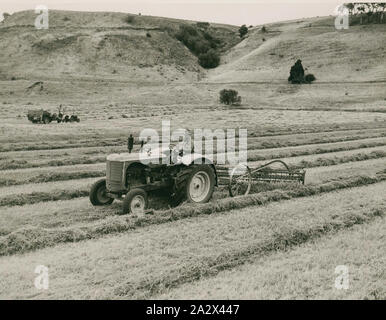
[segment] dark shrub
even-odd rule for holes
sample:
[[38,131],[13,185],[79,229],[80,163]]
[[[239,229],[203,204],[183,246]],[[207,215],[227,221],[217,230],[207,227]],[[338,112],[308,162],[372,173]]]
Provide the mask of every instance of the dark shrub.
[[190,37],[197,36],[197,32],[198,33],[196,28],[190,25],[180,25],[179,28],[179,30],[176,36],[177,39],[183,42],[187,41]]
[[247,29],[246,25],[242,25],[239,29],[240,38],[243,38],[248,32],[248,27]]
[[302,65],[301,60],[297,60],[295,64],[291,67],[290,74],[288,81],[294,84],[311,83],[315,80],[316,80],[315,76],[313,74],[309,74],[305,75],[303,66]]
[[315,76],[312,74],[307,74],[304,79],[305,79],[305,82],[310,83],[314,81],[315,80],[316,80]]
[[146,34],[146,37],[151,38],[151,35],[148,31]]
[[262,32],[266,32],[267,30],[265,26],[264,25],[261,29]]
[[301,61],[299,58],[291,68],[290,73],[290,77],[289,75],[288,81],[294,84],[299,83],[304,83],[304,69],[301,63]]
[[237,91],[232,89],[224,89],[220,91],[220,103],[228,105],[236,104],[240,104],[241,102],[241,97],[239,96]]
[[198,28],[205,29],[205,30],[209,28],[210,24],[207,22],[197,22],[197,24],[196,24]]
[[197,41],[192,43],[191,45],[193,49],[192,51],[199,55],[204,53],[208,52],[211,48],[208,42],[206,41],[201,40],[197,40]]
[[208,32],[204,30],[199,29],[197,25],[180,25],[179,30],[174,36],[180,41],[194,54],[199,57],[199,63],[202,67],[207,68],[213,68],[217,67],[220,61],[220,57],[216,50],[221,44],[221,40],[214,37]]
[[135,16],[133,15],[129,15],[125,18],[125,22],[127,23],[131,23],[130,24],[134,22],[135,18]]
[[200,54],[199,57],[199,64],[204,68],[215,68],[219,65],[220,61],[220,57],[216,51],[212,49],[211,48],[208,52]]

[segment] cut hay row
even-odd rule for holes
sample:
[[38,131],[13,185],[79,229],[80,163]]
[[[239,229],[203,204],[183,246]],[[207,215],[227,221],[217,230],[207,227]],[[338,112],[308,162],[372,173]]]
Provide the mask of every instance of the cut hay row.
[[107,207],[93,207],[87,197],[82,197],[69,200],[62,200],[47,202],[40,202],[33,204],[18,206],[0,208],[0,236],[8,235],[18,230],[40,228],[47,229],[64,228],[71,227],[94,221],[102,220],[109,216],[115,216],[121,208],[120,203],[116,202]]
[[[324,235],[375,219],[384,213],[385,200],[380,193],[385,187],[385,182],[373,185],[361,187],[278,203],[272,203],[263,207],[255,206],[219,214],[215,214],[150,226],[137,231],[127,232],[94,240],[71,244],[65,244],[22,255],[16,255],[12,257],[0,257],[0,272],[3,276],[3,294],[11,298],[24,298],[36,293],[33,283],[33,272],[36,265],[41,264],[49,266],[50,276],[50,288],[40,292],[38,297],[54,299],[69,297],[74,299],[113,298],[120,297],[131,298],[152,297],[180,285],[218,274],[220,270],[229,269],[271,254],[279,250],[286,250]],[[29,230],[25,230],[25,234],[28,242]],[[20,241],[15,235],[14,240]],[[334,268],[331,272],[333,278]]]
[[[87,196],[91,185],[93,181],[92,179],[79,179],[69,183],[55,182],[50,182],[46,184],[38,185],[32,185],[29,189],[27,184],[19,187],[8,187],[9,190],[1,188],[3,190],[3,194],[0,198],[0,206],[11,206],[58,200],[67,200]],[[324,166],[332,166],[338,164],[346,163],[354,161],[365,161],[371,159],[377,159],[386,157],[386,152],[380,151],[374,151],[368,154],[362,154],[362,153],[338,157],[335,156],[331,158],[318,158],[310,161],[298,159],[297,163],[293,163],[290,159],[285,159],[286,161],[290,160],[289,163],[292,168],[310,168]],[[30,189],[36,190],[39,185],[40,191],[37,191],[30,193]],[[253,162],[249,165],[253,166]],[[64,188],[67,184],[68,188]]]
[[[21,181],[13,181],[8,179],[3,182],[2,192],[0,199],[0,206],[10,206],[28,204],[47,201],[70,199],[87,195],[91,185],[94,180],[89,178],[74,180],[66,180],[77,175],[76,173],[70,174],[54,174],[54,178],[63,178],[63,180],[56,180],[49,182],[47,177],[43,174],[43,178],[48,182],[44,184],[25,184]],[[345,163],[381,159],[386,157],[386,152],[382,151],[373,151],[365,155],[361,153],[349,155],[343,155],[339,157],[334,156],[330,158],[317,158],[313,156],[311,160],[304,160],[304,158],[297,159],[283,159],[293,168],[313,168],[323,166],[331,166]],[[91,171],[89,175],[97,177],[105,175],[102,169],[101,171]],[[79,175],[84,176],[88,176],[87,172],[80,172]],[[249,163],[251,167],[260,163],[252,163]],[[382,165],[376,167],[382,170]],[[309,180],[306,174],[307,184]],[[30,193],[32,189],[37,191]],[[37,176],[38,180],[42,176]]]
[[[385,124],[376,123],[366,124],[361,123],[357,124],[353,123],[348,125],[331,125],[307,128],[289,129],[282,130],[277,128],[270,130],[266,130],[259,128],[254,130],[250,130],[250,139],[256,139],[263,140],[262,146],[266,145],[267,148],[286,146],[290,143],[296,143],[297,139],[303,140],[307,137],[315,139],[315,143],[323,143],[325,138],[333,140],[325,140],[331,142],[345,141],[343,140],[335,140],[331,137],[345,135],[348,140],[350,136],[364,137],[369,137],[384,136]],[[82,135],[74,137],[68,135],[42,136],[43,135],[15,138],[8,138],[4,140],[0,139],[0,154],[4,152],[42,150],[51,150],[72,148],[93,147],[106,147],[123,146],[127,143],[126,132],[118,137],[108,137],[106,132],[103,136],[95,135]],[[325,137],[317,139],[319,135],[325,135]],[[274,140],[279,140],[275,144]]]
[[248,138],[248,147],[251,140],[251,143],[255,149],[267,149],[280,148],[293,147],[297,146],[319,144],[324,145],[332,143],[351,141],[371,139],[372,138],[380,138],[386,136],[386,132],[383,128],[381,131],[373,132],[366,132],[361,133],[346,135],[342,135],[342,132],[323,134],[324,135],[318,134],[295,135],[276,137],[270,137],[266,139],[258,138]]
[[[7,235],[19,229],[32,227],[53,228],[69,227],[75,225],[103,219],[109,216],[114,216],[121,211],[121,203],[118,201],[107,207],[92,207],[88,198],[82,197],[63,201],[39,202],[35,204],[27,204],[19,206],[5,207],[0,207],[0,235]],[[356,175],[367,176],[374,176],[378,173],[385,172],[385,162],[381,159],[375,160],[365,161],[365,163],[352,163],[329,167],[310,169],[307,175],[308,184],[320,184],[339,180],[350,179],[355,171]],[[254,185],[251,191],[255,193],[278,189],[287,190],[292,188],[294,184],[266,183],[260,183]],[[149,199],[151,208],[155,210],[164,210],[168,208],[167,196],[162,196],[157,197],[153,195]],[[228,197],[228,190],[219,188],[215,191],[212,202],[214,201]],[[79,185],[78,181],[74,182]]]
[[81,191],[90,189],[91,185],[98,179],[96,178],[85,178],[81,179],[70,180],[60,181],[56,181],[43,183],[19,185],[0,188],[1,192],[0,201],[4,198],[15,196],[20,196],[27,195],[33,193],[54,193],[62,191],[72,191],[76,190]]
[[[328,235],[311,243],[307,243],[288,251],[279,251],[263,257],[250,256],[246,264],[227,270],[221,271],[213,277],[187,283],[175,288],[168,289],[151,299],[164,299],[168,300],[179,299],[280,299],[325,299],[386,300],[386,288],[380,279],[380,275],[384,273],[386,221],[384,217],[373,219],[370,224],[359,224],[350,229]],[[333,286],[332,275],[337,265],[342,265],[342,260],[349,269],[349,274],[354,275],[354,279],[350,278],[350,290],[336,290]]]
[[32,204],[40,202],[56,201],[63,200],[68,200],[81,197],[85,197],[89,195],[89,190],[75,190],[71,191],[67,190],[57,190],[59,191],[47,192],[34,192],[25,194],[9,195],[4,197],[0,199],[0,206],[15,206],[28,204]]
[[[372,130],[348,132],[342,131],[328,133],[304,134],[296,134],[281,136],[274,136],[265,138],[257,137],[248,137],[248,148],[252,150],[255,149],[263,149],[282,148],[306,145],[317,144],[325,145],[331,143],[360,140],[364,143],[370,139],[386,137],[386,131],[383,129],[374,129]],[[122,139],[110,145],[104,144],[101,146],[94,146],[95,140],[90,140],[91,146],[71,146],[70,144],[65,148],[61,148],[30,150],[4,152],[0,152],[0,159],[4,160],[8,158],[17,159],[21,157],[25,158],[38,157],[44,157],[61,156],[74,153],[81,154],[94,155],[100,153],[127,152],[126,145],[126,139]],[[134,145],[134,151],[139,150],[139,146]],[[214,142],[214,151],[216,151],[217,144]],[[238,150],[238,146],[236,146],[236,151]]]
[[[320,154],[366,149],[385,146],[386,142],[383,138],[374,138],[365,143],[360,141],[337,143],[325,146],[313,145],[308,145],[296,147],[291,147],[285,148],[283,152],[282,149],[252,150],[248,149],[248,161],[255,161],[268,160],[280,158],[290,158],[305,155]],[[47,159],[42,159],[34,157],[20,160],[9,160],[0,161],[0,170],[8,170],[25,168],[29,168],[49,166],[62,166],[86,164],[93,164],[105,162],[107,153],[92,156],[84,155],[78,155],[76,152],[72,155],[68,154],[57,157],[50,157]]]
[[373,221],[379,217],[384,217],[386,208],[386,204],[382,204],[377,207],[373,206],[370,208],[360,209],[353,213],[344,212],[344,214],[340,213],[338,217],[317,224],[311,223],[307,225],[303,225],[287,227],[283,220],[281,224],[282,230],[274,235],[267,236],[265,240],[253,241],[245,248],[230,250],[212,256],[202,261],[196,261],[179,269],[167,272],[164,275],[157,278],[144,279],[140,282],[134,285],[131,283],[122,284],[113,291],[116,296],[138,299],[148,299],[153,296],[184,284],[193,282],[201,279],[215,276],[225,270],[229,270],[249,262],[253,259],[257,259],[273,252],[284,251],[291,249],[296,246],[303,244],[329,234],[335,233],[359,225]]
[[29,177],[28,176],[22,180],[18,180],[11,178],[4,178],[0,177],[0,187],[13,186],[27,184],[34,184],[51,182],[72,180],[79,179],[92,178],[101,177],[105,176],[105,170],[99,171],[92,171],[70,172],[71,173],[64,172],[44,173],[36,175]]
[[[319,154],[314,154],[306,156],[302,156],[285,158],[281,158],[284,162],[288,164],[290,168],[294,169],[309,168],[325,166],[331,166],[344,163],[359,161],[363,161],[373,159],[377,159],[386,157],[386,152],[384,148],[367,148],[369,149],[364,149],[335,152],[336,153],[325,153],[321,158]],[[260,160],[258,161],[249,161],[248,165],[252,168],[256,167],[265,163],[265,161]],[[358,152],[359,150],[364,152]]]
[[311,161],[303,160],[300,164],[292,166],[295,168],[309,168],[325,166],[330,166],[349,162],[356,161],[363,161],[373,159],[377,159],[386,157],[386,152],[381,150],[376,150],[378,151],[373,151],[367,154],[365,153],[360,153],[341,157],[325,158],[319,158],[315,161]]
[[106,155],[89,157],[84,154],[81,158],[75,155],[71,156],[69,155],[67,156],[62,156],[61,158],[52,160],[43,160],[35,159],[28,161],[24,159],[18,160],[11,160],[5,161],[0,163],[0,170],[26,169],[27,168],[37,168],[46,166],[55,167],[76,165],[85,164],[95,164],[105,162],[106,158]]
[[[268,148],[266,141],[253,141],[254,139],[248,139],[248,151],[250,155],[260,154],[262,158],[276,153],[278,157],[287,157],[291,156],[340,151],[381,146],[386,144],[386,130],[380,137],[362,138],[331,142],[316,143],[310,139],[302,142],[291,139],[292,143],[286,143],[278,148]],[[85,159],[85,157],[94,158],[100,156],[104,157],[109,154],[114,153],[120,153],[127,152],[127,148],[121,145],[120,147],[88,148],[74,148],[64,149],[57,151],[46,151],[10,152],[0,154],[0,169],[3,164],[8,169],[12,169],[11,165],[18,166],[37,161],[43,165],[57,161],[60,163],[65,159],[76,159],[80,158]],[[213,147],[213,152],[217,153],[217,144],[215,141]],[[137,152],[140,150],[136,147],[133,152]],[[234,150],[238,151],[238,144]],[[275,146],[275,141],[270,144]],[[311,141],[311,145],[306,143]],[[22,159],[22,161],[17,161],[17,159]]]
[[8,235],[0,237],[0,255],[7,255],[25,252],[42,248],[60,243],[71,242],[76,242],[88,239],[98,238],[104,235],[131,230],[148,225],[159,224],[187,218],[205,215],[253,206],[265,205],[271,202],[311,196],[318,194],[349,188],[372,184],[386,180],[386,175],[382,174],[375,177],[361,176],[352,177],[343,181],[335,181],[317,185],[308,185],[310,186],[299,185],[289,190],[277,190],[233,198],[227,198],[200,205],[192,205],[186,204],[169,210],[157,212],[153,215],[148,215],[142,218],[138,218],[131,216],[120,216],[109,217],[99,222],[82,226],[75,226],[71,228],[60,228],[56,229],[34,228],[15,231]]
[[[58,175],[59,181],[66,180],[66,176],[74,174],[75,175],[88,174],[94,172],[104,172],[106,167],[106,163],[101,163],[97,164],[88,164],[68,166],[52,167],[33,168],[29,168],[6,170],[0,170],[0,181],[2,181],[1,186],[7,185],[8,181],[12,185],[25,184],[25,181],[32,179],[31,183],[33,183],[35,179],[43,183],[52,181],[51,175],[54,176]],[[62,180],[59,178],[63,178]]]
[[331,166],[314,167],[307,169],[306,174],[306,184],[316,184],[328,181],[332,179],[343,179],[351,177],[353,175],[367,175],[371,176],[380,173],[384,172],[386,168],[386,158],[381,158],[375,159],[361,161],[349,162],[344,163]]
[[[0,187],[19,185],[33,183],[40,183],[58,181],[96,177],[103,177],[105,174],[105,163],[99,163],[101,164],[78,165],[54,167],[30,168],[21,169],[5,170],[0,171]],[[316,166],[312,163],[317,159],[306,160],[304,161],[312,162],[307,164],[310,169]],[[290,161],[295,167],[299,164],[292,162],[299,159],[294,158]],[[351,161],[356,161],[356,156],[351,159]]]
[[376,139],[375,141],[364,142],[356,141],[355,142],[333,143],[326,146],[315,145],[308,145],[297,147],[291,147],[278,149],[258,150],[248,150],[248,160],[251,161],[267,160],[287,158],[297,157],[302,156],[323,154],[340,152],[345,151],[351,151],[361,149],[367,149],[377,147],[381,147],[386,145],[386,140],[382,137],[381,140]]

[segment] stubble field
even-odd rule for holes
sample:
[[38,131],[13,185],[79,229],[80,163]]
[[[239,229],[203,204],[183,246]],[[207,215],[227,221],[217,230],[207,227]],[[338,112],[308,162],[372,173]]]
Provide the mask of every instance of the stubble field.
[[[254,186],[252,194],[241,198],[229,198],[225,189],[218,187],[210,204],[195,206],[184,204],[172,209],[162,198],[152,198],[153,213],[142,218],[116,215],[120,210],[119,202],[107,207],[93,208],[87,197],[91,184],[105,173],[105,158],[108,153],[124,152],[127,132],[137,133],[144,123],[158,128],[164,116],[145,116],[141,118],[116,118],[106,121],[84,117],[80,124],[34,125],[8,112],[1,126],[3,143],[0,155],[0,265],[2,298],[183,298],[233,298],[241,296],[248,298],[288,298],[296,295],[308,298],[335,297],[384,298],[385,293],[376,278],[380,271],[377,263],[365,268],[366,259],[359,259],[361,273],[352,280],[353,292],[337,293],[333,286],[335,264],[352,264],[362,250],[356,237],[358,230],[374,230],[375,245],[380,244],[372,259],[382,258],[382,227],[385,210],[386,129],[384,113],[347,111],[257,110],[252,107],[241,110],[201,105],[200,120],[194,112],[195,123],[187,112],[170,119],[173,127],[177,128],[188,122],[188,128],[248,128],[248,162],[252,168],[271,159],[283,159],[293,168],[307,168],[306,185],[264,184]],[[48,265],[50,272],[50,289],[38,292],[33,283],[35,265]],[[327,249],[333,245],[353,253],[339,257]],[[312,250],[313,246],[323,248],[324,262],[321,266]],[[322,281],[326,281],[321,290],[313,288]],[[374,286],[361,286],[362,281],[370,281]],[[256,268],[264,268],[266,276],[261,276]],[[305,264],[309,275],[299,273]],[[319,267],[329,271],[320,275]],[[299,282],[300,288],[289,290]],[[253,288],[247,281],[252,278]],[[283,272],[283,265],[290,267]],[[308,277],[317,277],[312,282]]]
[[[330,18],[270,25],[265,35],[257,27],[251,29],[249,37],[242,41],[238,39],[222,58],[222,65],[206,73],[195,65],[196,59],[174,38],[171,49],[183,52],[183,59],[164,62],[158,66],[138,67],[141,56],[129,55],[131,65],[123,60],[117,73],[111,74],[117,60],[116,51],[94,54],[96,62],[81,60],[91,54],[81,51],[88,46],[76,47],[82,40],[65,47],[63,55],[80,62],[62,64],[60,48],[53,52],[35,52],[35,41],[40,39],[23,19],[18,27],[16,17],[0,30],[1,37],[25,32],[23,46],[41,69],[2,61],[0,81],[0,299],[47,299],[220,298],[273,299],[304,298],[310,299],[333,298],[386,299],[385,285],[386,139],[386,75],[382,64],[367,65],[374,59],[361,59],[372,51],[358,51],[357,31],[363,40],[384,37],[384,25],[375,25],[372,29],[361,26],[340,34],[325,22]],[[171,129],[248,129],[248,163],[253,168],[272,159],[282,159],[292,168],[306,169],[306,184],[261,183],[254,185],[249,196],[230,198],[226,188],[217,187],[210,203],[195,206],[185,203],[173,209],[161,194],[149,200],[154,211],[142,217],[118,215],[122,206],[118,201],[107,207],[93,207],[88,198],[90,185],[105,174],[105,159],[108,154],[126,151],[127,136],[132,133],[136,138],[143,128],[161,129],[163,119],[171,122]],[[46,109],[56,113],[60,104],[80,116],[80,123],[42,125],[29,123],[25,115],[29,109]],[[306,62],[318,80],[311,85],[290,85],[285,78],[300,46]],[[145,34],[147,23],[158,24],[163,20],[137,17],[140,31],[122,22],[121,15],[97,13],[107,20],[106,39],[111,32]],[[218,92],[226,87],[236,89],[243,98],[241,106],[223,106],[218,103]],[[94,16],[65,12],[55,12],[61,19],[53,20],[64,33],[78,29],[63,19],[90,19]],[[346,264],[350,275],[350,289],[341,291],[335,288],[335,267]],[[49,290],[39,290],[34,285],[35,269],[40,264],[49,269]],[[198,80],[170,79],[181,60],[196,67],[186,75]],[[87,23],[92,41],[101,40],[99,27]],[[382,62],[384,51],[377,40],[372,57]],[[30,84],[44,80],[44,90],[27,90]],[[87,69],[90,65],[95,68],[104,56],[103,72]],[[13,38],[8,37],[8,44],[13,51],[2,51],[10,57],[18,49],[11,46]],[[233,37],[236,27],[222,26],[228,36]],[[112,27],[107,24],[112,17],[117,24]],[[46,58],[52,65],[38,64]],[[154,41],[143,35],[141,41]],[[146,58],[159,53],[159,47]],[[337,66],[338,73],[328,73]],[[133,151],[140,148],[137,140]],[[86,34],[81,37],[88,44]]]

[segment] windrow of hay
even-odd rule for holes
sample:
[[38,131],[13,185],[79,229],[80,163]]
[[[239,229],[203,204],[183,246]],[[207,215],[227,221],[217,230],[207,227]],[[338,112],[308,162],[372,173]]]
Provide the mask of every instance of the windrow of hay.
[[[256,155],[252,155],[248,157],[248,161],[252,161],[269,160],[281,158],[288,158],[293,157],[310,155],[331,153],[361,149],[376,147],[386,145],[386,142],[371,142],[373,143],[361,144],[356,146],[336,147],[329,147],[313,149],[312,148],[303,150],[294,150],[278,152],[274,154],[270,155],[262,156]],[[386,155],[386,152],[380,151],[374,151],[380,153]]]
[[[252,134],[250,138],[260,138],[258,143],[254,143],[253,145],[261,149],[293,146],[297,146],[305,144],[315,144],[340,142],[379,137],[386,137],[386,131],[377,131],[381,128],[373,128],[360,132],[361,129],[348,130],[348,135],[337,137],[339,136],[334,136],[334,133],[339,135],[345,132],[347,130],[336,130],[309,132],[310,133],[323,135],[323,137],[310,137],[305,133],[305,140],[303,139],[299,141],[291,137],[282,141],[275,141],[270,137],[275,136],[279,137],[287,135],[303,134],[303,132],[299,133],[297,131],[285,132],[281,134],[261,135]],[[126,138],[111,138],[105,139],[93,137],[87,140],[69,140],[67,139],[63,141],[44,141],[44,143],[39,143],[35,141],[18,143],[2,143],[0,146],[0,152],[27,151],[52,150],[75,148],[102,147],[108,147],[123,146],[127,143]],[[135,144],[139,144],[139,142],[135,140]],[[324,136],[327,132],[329,136]],[[358,131],[354,133],[350,131]]]
[[[41,202],[63,200],[68,200],[76,198],[88,196],[89,194],[89,190],[83,189],[74,191],[62,190],[56,190],[49,192],[37,192],[29,194],[20,194],[10,195],[0,199],[0,206],[12,206],[30,204]],[[293,169],[310,168],[326,166],[331,166],[351,162],[363,161],[382,158],[386,157],[386,152],[382,151],[374,151],[368,154],[359,153],[352,155],[339,157],[335,157],[331,159],[319,158],[313,161],[309,161],[303,160],[298,163],[292,164],[289,166]],[[60,181],[76,179],[75,177],[79,174],[79,178],[96,177],[101,177],[104,175],[104,171],[85,171],[81,172],[75,172],[67,175],[58,173],[57,176],[61,179],[53,180],[55,179],[44,181]],[[263,190],[271,190],[280,187],[287,188],[283,184],[273,187],[269,184],[260,184],[253,187],[252,192],[260,192]],[[13,181],[6,179],[4,180],[0,180],[0,187],[6,185],[12,185]],[[218,196],[221,198],[227,197],[224,192]],[[28,179],[27,182],[18,182],[15,184],[23,184],[28,183]],[[48,174],[46,179],[51,179]]]
[[[386,137],[386,131],[384,132],[378,132],[371,134],[337,137],[332,136],[326,137],[314,137],[306,135],[299,137],[289,137],[283,138],[277,137],[273,139],[267,138],[264,139],[254,138],[248,138],[248,150],[253,151],[269,149],[285,148],[276,156],[285,157],[289,157],[299,155],[306,155],[333,152],[381,146],[386,145],[386,140],[382,139]],[[40,163],[45,164],[45,162],[40,162],[46,159],[54,160],[58,157],[62,160],[64,155],[71,159],[75,154],[75,159],[86,156],[88,157],[104,155],[111,153],[115,153],[126,152],[127,150],[123,142],[118,146],[88,147],[69,147],[65,149],[58,150],[48,153],[43,150],[28,152],[24,153],[22,162],[13,159],[18,156],[11,152],[6,152],[0,153],[0,159],[3,163],[7,162],[15,166],[19,166],[27,163],[28,159],[35,160],[39,157]],[[291,151],[285,149],[294,147],[303,147],[305,150],[295,150]],[[213,152],[217,154],[217,142],[213,147]],[[239,146],[235,144],[235,152],[239,151]],[[140,150],[135,147],[134,151]],[[271,152],[269,150],[264,153]],[[329,145],[332,143],[336,145]]]
[[314,161],[307,161],[303,160],[298,164],[291,167],[298,168],[308,168],[335,165],[350,162],[363,161],[373,159],[377,159],[386,157],[386,152],[382,151],[372,151],[370,154],[360,153],[348,156],[338,157],[334,157],[333,159],[323,158],[319,158]]
[[84,240],[97,238],[107,234],[122,232],[153,224],[159,224],[186,218],[191,217],[222,212],[226,212],[230,210],[244,208],[250,206],[263,205],[272,202],[314,195],[341,189],[367,185],[386,180],[386,174],[380,174],[376,177],[362,176],[357,176],[349,178],[344,181],[334,181],[318,185],[314,185],[306,186],[300,185],[289,190],[276,190],[234,198],[227,198],[200,205],[193,205],[185,204],[179,207],[163,211],[159,211],[152,215],[147,215],[142,218],[138,218],[131,216],[117,216],[109,217],[96,223],[77,227],[52,229],[36,228],[31,228],[15,231],[5,236],[0,237],[0,255],[8,255],[30,251],[67,242],[76,242]]
[[71,191],[65,190],[58,190],[60,191],[46,192],[33,192],[29,194],[21,194],[9,195],[3,198],[0,198],[0,206],[15,206],[28,204],[32,204],[40,202],[54,201],[63,200],[68,200],[81,197],[85,197],[89,195],[89,190],[75,190]]
[[204,259],[198,263],[188,265],[172,272],[167,272],[164,276],[153,279],[148,279],[144,280],[135,286],[129,283],[121,285],[114,290],[114,293],[119,296],[125,296],[137,299],[145,299],[185,283],[193,282],[205,277],[213,277],[222,271],[230,269],[255,260],[260,257],[275,251],[286,250],[329,233],[335,233],[341,230],[347,229],[359,224],[367,223],[378,217],[383,217],[385,214],[386,206],[378,208],[364,209],[363,212],[352,214],[345,216],[340,216],[323,224],[312,224],[305,227],[300,226],[291,230],[286,230],[284,227],[282,233],[278,232],[271,238],[251,245],[246,249],[222,253],[214,257]]
[[90,164],[103,163],[106,159],[106,155],[99,156],[95,157],[89,157],[83,154],[81,158],[75,158],[71,157],[67,159],[64,158],[46,161],[38,162],[29,162],[25,160],[16,160],[6,161],[0,164],[0,170],[12,170],[17,169],[34,168],[38,168],[46,166],[65,166],[85,164]]
[[105,171],[81,171],[79,172],[64,172],[44,173],[21,180],[17,180],[10,178],[11,179],[0,178],[0,187],[16,185],[28,184],[33,183],[42,183],[60,181],[79,179],[98,177],[101,177],[105,175]]
[[[44,160],[37,162],[33,158],[31,162],[27,160],[7,160],[1,163],[0,164],[0,170],[9,170],[31,168],[50,166],[66,166],[73,165],[92,164],[103,163],[106,159],[106,154],[101,155],[99,151],[97,155],[90,156],[86,154],[82,154],[77,157],[70,155],[67,158],[62,156],[60,159],[48,160]],[[248,161],[259,161],[276,159],[281,158],[286,158],[311,155],[316,154],[322,154],[362,149],[385,146],[386,142],[382,141],[377,141],[373,142],[363,143],[357,145],[341,146],[328,146],[321,148],[315,149],[311,147],[307,147],[302,150],[287,150],[283,151],[277,150],[268,155],[248,154]],[[251,146],[248,150],[250,152],[257,151],[260,149],[255,149]],[[384,151],[378,151],[381,153],[386,154]],[[215,155],[214,159],[216,159]]]

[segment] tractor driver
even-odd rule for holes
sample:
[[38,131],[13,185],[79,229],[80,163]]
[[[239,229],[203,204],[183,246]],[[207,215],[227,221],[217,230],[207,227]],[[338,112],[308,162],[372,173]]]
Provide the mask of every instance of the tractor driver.
[[188,131],[186,129],[184,137],[180,136],[178,144],[177,143],[176,150],[177,150],[179,155],[183,157],[184,153],[190,153],[192,150],[191,141],[191,137]]

